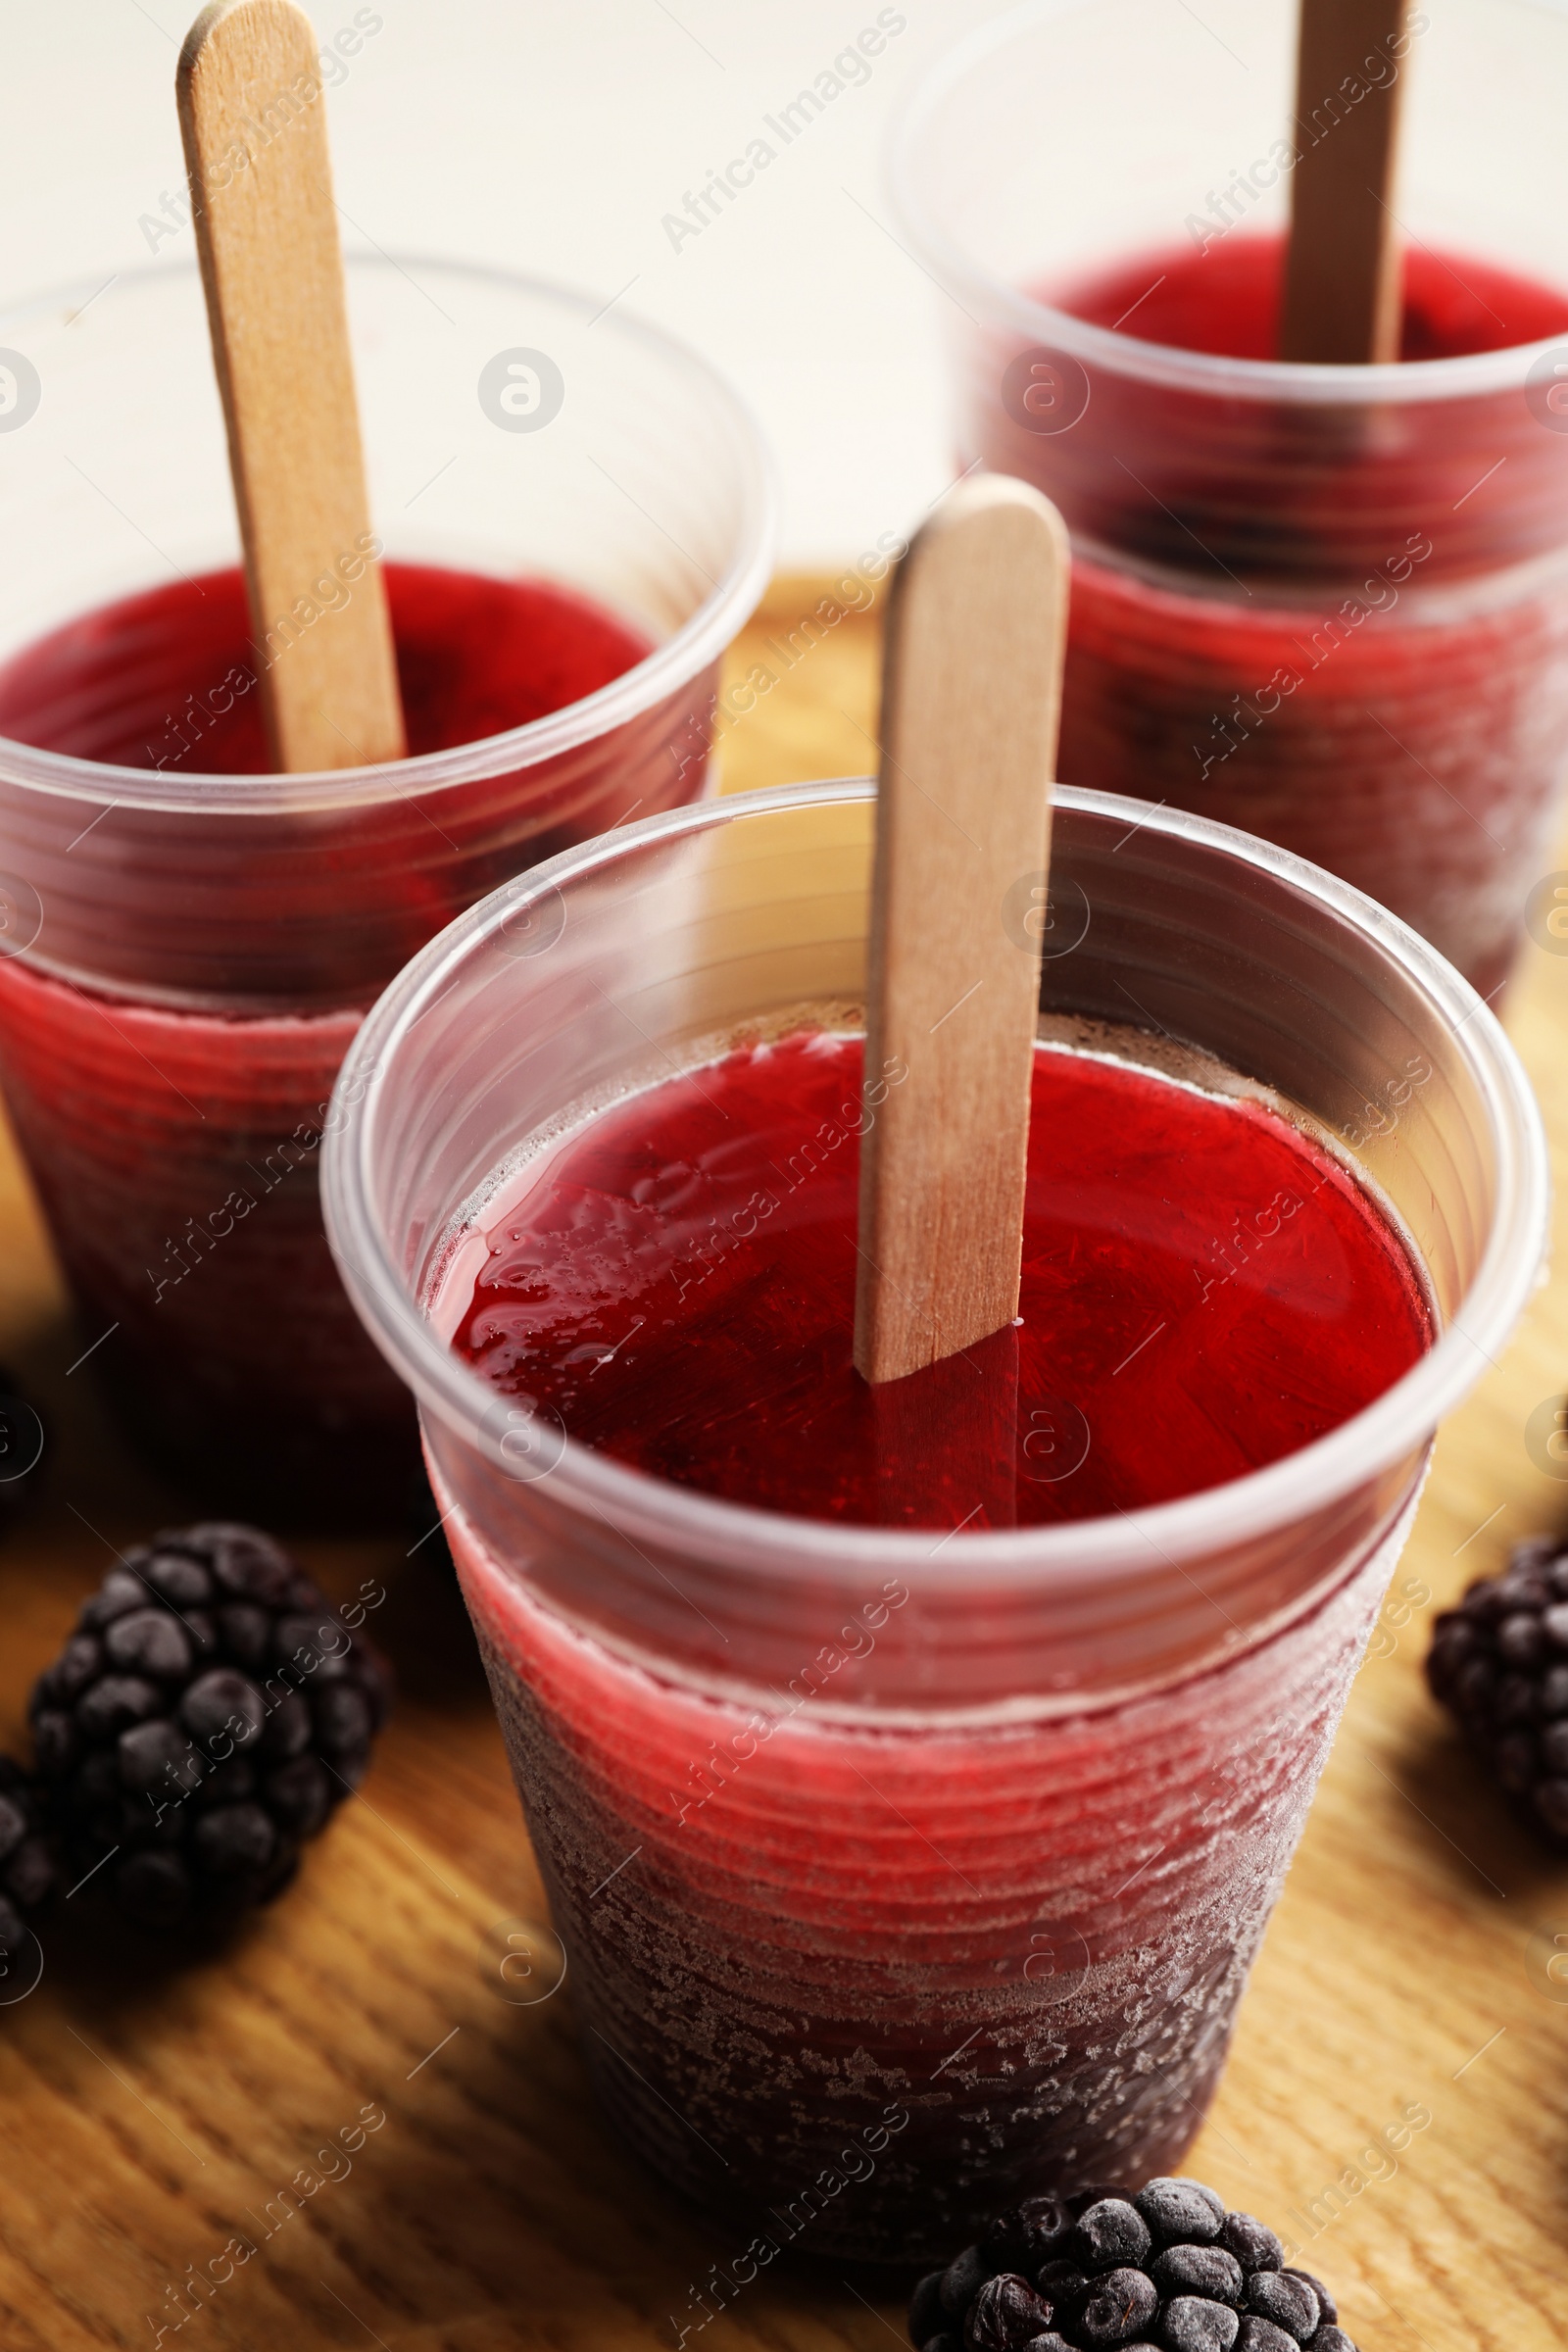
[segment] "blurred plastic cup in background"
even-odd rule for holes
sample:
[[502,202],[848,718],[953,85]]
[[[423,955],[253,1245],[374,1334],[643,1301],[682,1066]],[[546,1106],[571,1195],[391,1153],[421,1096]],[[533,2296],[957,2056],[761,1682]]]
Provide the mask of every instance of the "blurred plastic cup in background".
[[[892,171],[902,227],[948,296],[939,309],[954,368],[957,465],[983,464],[1036,481],[1060,507],[1074,535],[1075,576],[1059,771],[1067,781],[1187,807],[1276,841],[1365,890],[1422,931],[1490,998],[1505,978],[1546,853],[1568,751],[1568,156],[1553,129],[1568,110],[1568,17],[1534,0],[1449,0],[1366,63],[1364,79],[1311,107],[1302,142],[1328,139],[1371,88],[1407,74],[1397,211],[1415,350],[1462,351],[1374,368],[1281,365],[1268,354],[1293,164],[1296,0],[1221,0],[1198,13],[1152,0],[1040,0],[987,26],[942,63],[917,93],[896,136]],[[1230,306],[1244,313],[1256,357],[1176,346]]]

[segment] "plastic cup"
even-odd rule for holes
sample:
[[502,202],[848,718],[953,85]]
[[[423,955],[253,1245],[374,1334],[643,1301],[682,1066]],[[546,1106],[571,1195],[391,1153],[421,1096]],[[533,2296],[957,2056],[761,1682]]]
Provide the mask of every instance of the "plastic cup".
[[[353,257],[347,278],[373,515],[389,559],[564,583],[637,626],[656,650],[611,685],[533,723],[445,752],[334,773],[242,776],[119,767],[0,739],[0,1065],[13,1120],[79,1306],[83,1343],[145,1444],[230,1507],[324,1515],[395,1503],[416,1464],[408,1400],[365,1338],[336,1281],[320,1225],[317,1172],[321,1124],[341,1056],[375,995],[422,942],[504,878],[627,817],[692,800],[704,784],[717,661],[766,580],[774,505],[766,460],[749,417],[722,382],[684,347],[593,299],[505,273],[446,263]],[[44,297],[0,320],[0,662],[63,622],[119,598],[239,561],[237,526],[199,279],[192,265]],[[126,662],[124,706],[161,724],[157,682]]]
[[[865,781],[763,792],[652,820],[564,856],[469,911],[398,977],[354,1041],[335,1098],[323,1175],[328,1229],[346,1285],[379,1348],[419,1398],[427,1457],[564,1946],[588,2067],[616,2132],[669,2181],[745,2232],[837,2256],[948,2257],[989,2211],[1054,2182],[1137,2178],[1176,2166],[1216,2084],[1240,1996],[1420,1488],[1434,1429],[1503,1343],[1541,1265],[1547,1188],[1540,1118],[1511,1048],[1475,995],[1420,938],[1361,896],[1282,851],[1188,814],[1064,789],[1054,819],[1054,898],[1074,950],[1044,963],[1043,1009],[1112,1023],[1121,1053],[1163,1065],[1185,1045],[1277,1089],[1349,1154],[1401,1219],[1427,1272],[1441,1333],[1428,1355],[1367,1410],[1298,1453],[1223,1488],[1108,1520],[976,1535],[848,1527],[737,1506],[633,1472],[498,1395],[444,1344],[439,1285],[474,1211],[521,1142],[792,1005],[855,1006],[864,991],[874,788]],[[519,958],[511,934],[532,917],[549,951]],[[1128,996],[1159,1030],[1127,1032]]]
[[[1382,368],[1292,366],[1189,351],[1070,317],[1048,295],[1147,255],[1152,292],[1172,254],[1227,267],[1240,241],[1287,224],[1293,143],[1296,0],[1225,0],[1197,12],[1147,0],[1046,0],[1010,13],[952,53],[918,91],[896,135],[891,172],[903,231],[949,298],[939,305],[955,381],[957,462],[1015,472],[1045,488],[1069,520],[1076,558],[1060,766],[1069,781],[1172,802],[1273,839],[1373,894],[1431,939],[1490,998],[1504,980],[1550,837],[1568,743],[1568,338]],[[1568,18],[1532,0],[1451,0],[1414,15],[1406,52],[1370,57],[1363,85],[1408,75],[1396,218],[1409,255],[1489,325],[1477,258],[1568,294],[1568,158],[1544,128],[1568,107]],[[1313,110],[1309,138],[1331,138],[1355,101],[1335,92]]]

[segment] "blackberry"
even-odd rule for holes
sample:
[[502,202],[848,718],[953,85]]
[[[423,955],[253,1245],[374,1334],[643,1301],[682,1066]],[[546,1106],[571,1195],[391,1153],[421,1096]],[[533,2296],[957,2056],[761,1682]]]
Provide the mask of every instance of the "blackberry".
[[1355,2352],[1327,2288],[1310,2275],[1285,2265],[1279,2238],[1245,2212],[1228,2212],[1216,2191],[1189,2179],[1156,2179],[1137,2190],[1099,2186],[1028,2199],[999,2216],[981,2239],[920,2281],[909,2309],[909,2334],[917,2352]]
[[978,2289],[965,2320],[964,2340],[969,2352],[1008,2352],[1011,2345],[1031,2343],[1050,2328],[1052,2310],[1022,2277],[1004,2273],[987,2279]]
[[333,1611],[310,1578],[267,1535],[239,1524],[208,1523],[163,1534],[127,1555],[81,1608],[74,1635],[34,1689],[30,1707],[41,1799],[72,1880],[93,1877],[123,1915],[155,1930],[222,1921],[280,1892],[297,1868],[300,1849],[363,1776],[390,1699],[390,1673],[376,1649]]
[[1516,1545],[1504,1575],[1473,1582],[1457,1608],[1438,1616],[1426,1664],[1427,1680],[1436,1698],[1450,1711],[1516,1811],[1558,1847],[1568,1847],[1568,1545],[1542,1535]]
[[29,1917],[46,1903],[56,1886],[56,1866],[50,1843],[44,1833],[37,1793],[30,1776],[9,1756],[0,1753],[0,1995],[7,1989],[29,1930]]

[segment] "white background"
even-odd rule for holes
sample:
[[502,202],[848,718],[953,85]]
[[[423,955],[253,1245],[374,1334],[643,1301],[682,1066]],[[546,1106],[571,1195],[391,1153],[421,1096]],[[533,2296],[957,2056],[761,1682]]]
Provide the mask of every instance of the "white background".
[[[835,562],[912,520],[952,475],[936,313],[946,299],[894,238],[881,169],[889,113],[931,59],[1000,10],[967,0],[907,0],[907,29],[717,220],[674,251],[662,220],[878,17],[876,0],[673,0],[673,16],[661,0],[375,0],[382,23],[326,97],[345,241],[500,264],[612,295],[628,283],[625,305],[687,337],[730,375],[759,416],[782,471],[786,565]],[[0,0],[0,306],[65,281],[101,279],[153,259],[142,220],[183,186],[172,74],[187,21],[177,0]],[[316,0],[311,12],[323,42],[352,24],[360,0]],[[157,241],[159,259],[192,254],[186,228]]]

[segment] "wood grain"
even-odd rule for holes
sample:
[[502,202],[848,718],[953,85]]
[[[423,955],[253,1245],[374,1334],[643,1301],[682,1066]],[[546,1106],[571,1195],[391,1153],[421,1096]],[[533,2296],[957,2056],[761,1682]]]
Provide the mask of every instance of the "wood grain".
[[[237,2352],[675,2352],[669,2315],[734,2247],[628,2165],[598,2122],[573,2042],[570,1984],[531,2007],[501,1999],[490,1929],[544,1912],[467,1626],[449,1577],[409,1544],[311,1544],[304,1554],[336,1592],[379,1576],[389,1596],[370,1622],[397,1660],[404,1696],[366,1784],[312,1851],[298,1885],[223,1957],[161,1978],[51,1928],[43,1984],[0,2021],[0,2344],[9,2352],[150,2351],[169,2287],[211,2261],[368,2100],[387,2113],[345,2178],[309,2197],[166,2346]],[[1218,2100],[1186,2164],[1304,2246],[1303,2263],[1333,2282],[1361,2352],[1555,2352],[1568,2218],[1568,2004],[1547,1996],[1530,1957],[1533,1930],[1568,1926],[1568,1868],[1534,1846],[1478,1782],[1420,1683],[1433,1611],[1532,1529],[1564,1523],[1568,1493],[1531,1461],[1523,1426],[1568,1369],[1568,1289],[1559,1281],[1535,1298],[1517,1339],[1443,1435],[1412,1543],[1344,1724],[1249,1992]],[[114,1551],[188,1509],[127,1455],[73,1363],[81,1348],[13,1152],[0,1147],[0,1358],[46,1412],[48,1486],[25,1519],[0,1531],[0,1745],[20,1745],[26,1690]],[[782,582],[729,657],[725,683],[767,665],[776,684],[725,736],[727,788],[870,767],[883,583],[790,664],[777,652],[831,584]],[[872,2281],[777,2263],[688,2352],[890,2352],[903,2335],[900,2303]],[[1568,961],[1530,945],[1508,1002],[1508,1025],[1543,1097],[1556,1163],[1559,1259],[1568,1226]],[[1410,2103],[1432,2117],[1387,2164],[1362,2153]],[[1568,838],[1544,863],[1568,869]]]
[[1401,307],[1401,253],[1395,209],[1399,126],[1407,75],[1411,0],[1300,0],[1294,133],[1298,157],[1292,179],[1292,217],[1283,299],[1279,357],[1284,361],[1322,364],[1377,364],[1398,359]]
[[1070,566],[1065,526],[1038,490],[1004,475],[979,475],[959,483],[918,534],[895,576],[885,661],[862,1111],[855,1362],[870,1383],[897,1381],[1000,1332],[1017,1316],[1031,1081],[1038,1008],[1040,957]]
[[225,417],[265,713],[275,765],[286,771],[326,770],[404,757],[404,732],[386,593],[367,495],[316,34],[304,12],[287,0],[217,0],[192,25],[178,60],[177,96],[216,366]]

